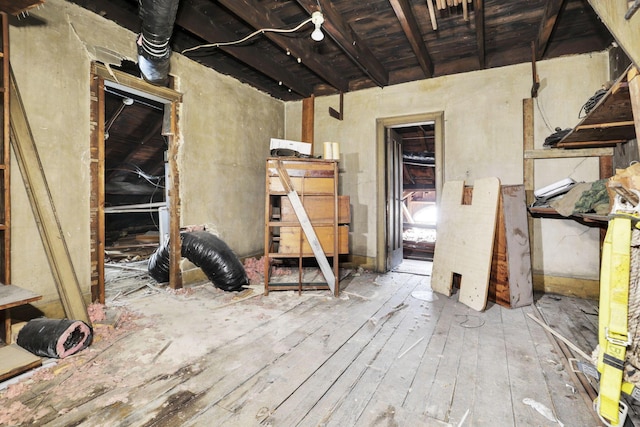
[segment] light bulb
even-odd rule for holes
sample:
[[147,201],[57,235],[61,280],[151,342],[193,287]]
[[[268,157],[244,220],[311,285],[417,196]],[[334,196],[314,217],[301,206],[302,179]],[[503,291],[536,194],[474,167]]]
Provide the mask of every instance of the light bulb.
[[319,26],[312,32],[311,37],[312,39],[317,42],[321,41],[324,39],[324,35],[322,31]]
[[321,26],[324,22],[324,18],[322,12],[318,11],[313,12],[311,17],[311,21],[315,26],[315,28],[311,35],[311,37],[313,40],[318,42],[324,39],[324,35],[321,29]]

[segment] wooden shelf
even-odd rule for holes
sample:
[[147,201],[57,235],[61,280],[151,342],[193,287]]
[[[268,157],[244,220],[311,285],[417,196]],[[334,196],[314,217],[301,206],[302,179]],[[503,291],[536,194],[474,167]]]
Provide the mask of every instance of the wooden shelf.
[[[306,159],[283,157],[272,157],[267,159],[266,166],[265,239],[265,295],[274,290],[290,290],[333,289],[335,297],[339,294],[339,255],[348,253],[348,225],[350,214],[349,198],[345,196],[338,196],[338,164],[336,160]],[[300,273],[297,283],[276,283],[270,279],[272,259],[296,258]],[[315,257],[326,280],[326,283],[306,283],[302,273],[303,259]],[[328,258],[332,258],[332,266],[328,265]]]
[[529,207],[528,210],[533,217],[541,217],[555,219],[572,219],[585,225],[606,228],[608,223],[609,217],[605,215],[599,215],[586,213],[584,214],[573,214],[569,217],[560,214],[554,209],[550,207]]
[[584,148],[574,149],[552,148],[544,149],[524,150],[524,159],[553,159],[568,158],[591,157],[606,157],[613,156],[614,152],[613,148],[604,147],[602,148]]
[[623,143],[636,137],[629,85],[627,79],[629,68],[620,77],[587,115],[580,121],[576,127],[557,144],[557,148],[578,148],[614,146],[619,143]]

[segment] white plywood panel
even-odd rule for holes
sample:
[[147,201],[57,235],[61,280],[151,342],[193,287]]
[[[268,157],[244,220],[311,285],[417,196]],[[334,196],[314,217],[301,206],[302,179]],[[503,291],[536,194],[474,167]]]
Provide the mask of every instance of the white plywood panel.
[[461,274],[459,301],[478,311],[483,311],[486,305],[490,274],[500,187],[499,181],[495,176],[474,181],[471,205],[463,205],[464,181],[451,181],[444,184],[439,212],[439,220],[437,230],[437,241],[434,255],[432,285],[434,291],[451,296],[453,273]]

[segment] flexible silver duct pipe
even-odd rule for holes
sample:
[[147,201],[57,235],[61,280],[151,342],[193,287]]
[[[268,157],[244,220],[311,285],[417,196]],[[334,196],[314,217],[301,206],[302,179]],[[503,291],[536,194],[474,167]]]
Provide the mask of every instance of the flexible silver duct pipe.
[[140,17],[142,21],[142,31],[138,39],[138,57],[139,67],[143,78],[153,84],[165,86],[168,82],[169,62],[171,51],[169,43],[172,34],[178,6],[180,0],[140,0]]

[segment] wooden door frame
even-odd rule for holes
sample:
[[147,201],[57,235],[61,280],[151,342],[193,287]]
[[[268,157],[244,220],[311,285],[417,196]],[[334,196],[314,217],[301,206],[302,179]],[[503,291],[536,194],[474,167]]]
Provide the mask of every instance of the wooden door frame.
[[180,229],[180,199],[177,160],[180,141],[177,122],[177,108],[182,99],[182,94],[171,89],[152,85],[139,78],[116,70],[110,69],[99,63],[93,63],[91,69],[91,105],[90,109],[91,133],[90,151],[91,155],[90,237],[91,259],[91,287],[92,301],[105,302],[105,283],[104,266],[105,234],[104,205],[105,183],[104,135],[105,113],[104,109],[105,93],[105,86],[113,84],[124,87],[128,91],[153,99],[165,105],[162,134],[167,137],[169,149],[168,153],[169,177],[167,185],[170,196],[168,205],[170,218],[169,230],[170,252],[170,287],[177,288],[182,287],[179,265],[181,254]]
[[386,142],[386,128],[390,127],[409,126],[427,122],[434,122],[435,134],[435,170],[436,204],[439,205],[444,176],[444,111],[383,118],[376,119],[376,147],[377,193],[376,206],[377,210],[376,257],[375,262],[376,272],[387,272],[387,216],[386,207],[387,195],[385,182],[386,174],[385,148]]

